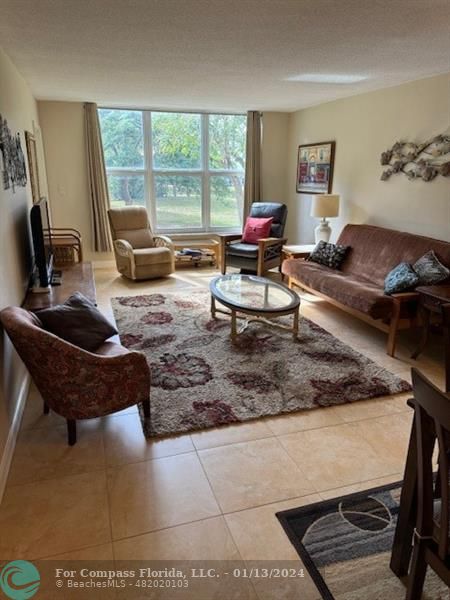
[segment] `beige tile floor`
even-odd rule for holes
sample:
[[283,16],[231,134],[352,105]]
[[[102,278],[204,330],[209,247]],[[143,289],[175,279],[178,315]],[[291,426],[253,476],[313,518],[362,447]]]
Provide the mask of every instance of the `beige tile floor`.
[[[274,516],[277,511],[400,479],[403,468],[412,413],[405,405],[407,394],[256,421],[249,423],[151,441],[143,437],[137,410],[133,407],[109,417],[79,424],[79,441],[72,449],[67,446],[64,420],[54,414],[42,416],[42,401],[33,386],[28,400],[4,498],[0,507],[0,558],[131,559],[189,559],[297,560],[296,554]],[[301,313],[391,371],[407,379],[413,362],[408,356],[416,341],[414,334],[402,335],[396,359],[385,355],[385,335],[316,298],[303,296]],[[155,291],[180,291],[192,286],[206,287],[215,271],[209,269],[181,270],[169,278],[153,282],[134,283],[118,277],[114,269],[100,269],[95,272],[99,307],[111,316],[110,297]],[[434,340],[417,364],[436,384],[443,385],[442,352],[439,340]],[[301,583],[302,600],[316,600],[319,596],[308,577]],[[255,588],[259,598],[269,597],[266,590]]]

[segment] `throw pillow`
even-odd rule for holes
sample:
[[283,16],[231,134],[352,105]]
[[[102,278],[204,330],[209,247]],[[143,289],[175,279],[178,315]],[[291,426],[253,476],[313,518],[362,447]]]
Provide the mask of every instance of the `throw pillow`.
[[320,241],[307,259],[309,261],[315,262],[333,269],[338,269],[341,265],[350,247],[348,246],[339,245],[328,243],[324,241]]
[[385,279],[385,286],[384,290],[385,294],[389,295],[396,293],[404,292],[412,289],[417,286],[419,282],[419,278],[410,263],[402,262],[389,272]]
[[246,220],[242,241],[244,243],[257,244],[260,239],[269,237],[273,220],[273,217],[268,218],[264,218],[248,217]]
[[433,250],[431,250],[425,254],[414,263],[413,268],[419,278],[420,285],[433,285],[442,282],[450,276],[450,269],[443,265],[439,260]]
[[37,314],[44,328],[59,337],[83,349],[91,352],[97,349],[105,340],[118,333],[116,329],[103,315],[89,299],[77,292],[64,303],[51,308],[40,310]]

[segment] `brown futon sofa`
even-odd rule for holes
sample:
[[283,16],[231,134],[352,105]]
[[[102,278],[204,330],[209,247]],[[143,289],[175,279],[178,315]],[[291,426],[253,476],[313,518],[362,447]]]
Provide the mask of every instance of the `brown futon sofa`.
[[297,286],[319,296],[388,333],[387,353],[393,357],[395,350],[396,335],[398,330],[410,327],[416,324],[418,294],[413,291],[387,296],[384,292],[384,281],[387,274],[401,262],[413,263],[427,252],[432,249],[443,264],[450,268],[450,243],[412,234],[369,225],[350,225],[344,227],[337,243],[351,247],[339,271],[315,263],[299,259],[291,259],[283,261],[282,272],[288,277],[289,287]]

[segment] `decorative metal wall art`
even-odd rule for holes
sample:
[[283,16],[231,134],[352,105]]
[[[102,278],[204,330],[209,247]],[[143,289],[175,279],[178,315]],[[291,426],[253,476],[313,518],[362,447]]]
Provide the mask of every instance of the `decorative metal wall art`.
[[14,193],[16,185],[25,187],[27,181],[26,166],[24,154],[22,150],[20,136],[18,132],[14,137],[8,126],[7,120],[0,115],[0,151],[2,158],[1,173],[1,177],[3,184],[3,189],[8,190],[11,186]]
[[381,174],[381,180],[386,182],[393,174],[400,173],[404,173],[409,180],[420,179],[424,181],[431,181],[440,174],[445,177],[450,176],[450,135],[442,134],[435,137],[421,144],[417,144],[410,142],[398,142],[393,145],[391,149],[386,151],[381,154],[381,165],[389,167]]

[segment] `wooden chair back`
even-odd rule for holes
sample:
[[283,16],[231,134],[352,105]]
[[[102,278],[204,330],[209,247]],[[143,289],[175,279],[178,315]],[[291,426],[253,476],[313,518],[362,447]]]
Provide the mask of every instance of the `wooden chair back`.
[[[450,490],[450,395],[443,392],[413,367],[412,372],[412,378],[414,393],[416,429],[417,435],[418,485],[417,490],[418,508],[416,528],[417,533],[420,537],[433,539],[437,545],[437,552],[440,559],[444,561],[448,558],[449,552]],[[433,453],[437,441],[439,456],[438,474],[435,482],[433,474]],[[440,516],[436,519],[434,512],[434,502],[436,498],[441,498],[441,507]]]

